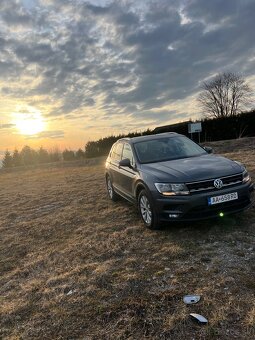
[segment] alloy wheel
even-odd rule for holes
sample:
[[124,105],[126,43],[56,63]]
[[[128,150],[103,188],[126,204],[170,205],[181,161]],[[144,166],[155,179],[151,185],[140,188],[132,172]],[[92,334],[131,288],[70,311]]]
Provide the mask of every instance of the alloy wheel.
[[147,225],[150,225],[152,221],[152,212],[150,204],[148,198],[146,196],[142,195],[139,202],[141,214],[144,221]]
[[107,185],[108,193],[111,199],[113,198],[113,189],[111,181],[109,177],[107,179]]

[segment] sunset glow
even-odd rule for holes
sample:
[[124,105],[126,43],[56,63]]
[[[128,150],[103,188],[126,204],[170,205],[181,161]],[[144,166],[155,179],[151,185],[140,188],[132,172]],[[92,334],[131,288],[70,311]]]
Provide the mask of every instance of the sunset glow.
[[35,112],[21,113],[15,113],[13,123],[20,134],[29,136],[30,135],[35,135],[41,132],[45,129],[45,124],[43,120],[40,112],[33,110]]

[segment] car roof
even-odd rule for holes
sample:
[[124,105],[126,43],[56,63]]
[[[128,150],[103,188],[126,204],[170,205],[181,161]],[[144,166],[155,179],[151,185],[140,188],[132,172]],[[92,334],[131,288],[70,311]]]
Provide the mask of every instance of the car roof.
[[182,136],[184,136],[183,135],[173,132],[165,132],[167,133],[162,133],[150,135],[139,136],[137,137],[127,138],[127,137],[119,139],[118,142],[121,141],[123,141],[128,142],[133,144],[138,142],[142,142],[144,141],[158,139],[167,137]]

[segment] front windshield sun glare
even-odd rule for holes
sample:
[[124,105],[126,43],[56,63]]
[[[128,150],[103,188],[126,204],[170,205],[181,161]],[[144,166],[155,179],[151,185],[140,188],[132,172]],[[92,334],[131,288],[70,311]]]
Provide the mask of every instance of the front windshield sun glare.
[[186,158],[195,157],[207,154],[205,150],[197,144],[192,141],[184,136],[175,136],[173,137],[155,138],[135,143],[134,146],[139,160],[141,164],[160,162],[168,161]]

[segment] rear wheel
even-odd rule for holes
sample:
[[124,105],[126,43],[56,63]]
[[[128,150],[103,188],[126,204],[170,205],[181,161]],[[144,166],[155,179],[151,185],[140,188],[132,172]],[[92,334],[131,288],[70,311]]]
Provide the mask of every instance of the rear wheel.
[[147,227],[151,229],[157,229],[160,227],[160,223],[152,201],[149,195],[146,190],[143,190],[139,193],[138,198],[138,209],[140,213],[142,219],[146,227]]
[[106,178],[106,183],[108,195],[112,201],[116,201],[118,200],[118,196],[115,192],[113,186],[109,175],[107,175]]

